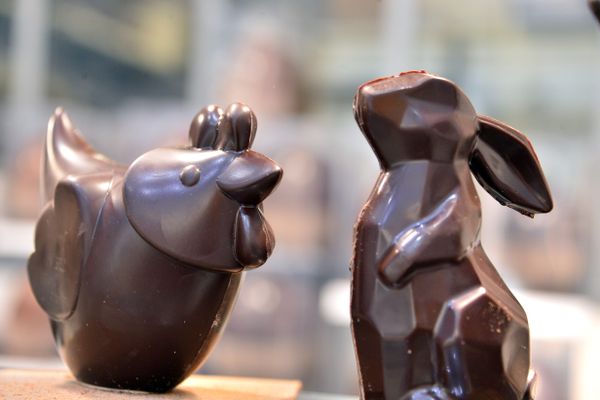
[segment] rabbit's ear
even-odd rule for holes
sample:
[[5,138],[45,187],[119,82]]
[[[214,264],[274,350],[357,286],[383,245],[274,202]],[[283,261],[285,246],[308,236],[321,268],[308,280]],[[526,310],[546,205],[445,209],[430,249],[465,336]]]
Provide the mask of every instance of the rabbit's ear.
[[216,142],[216,148],[225,150],[242,151],[250,148],[254,139],[257,125],[256,121],[256,117],[253,111],[247,106],[241,103],[233,103],[227,107],[221,123],[219,127],[219,131],[218,138]]
[[192,147],[199,148],[214,148],[217,138],[219,125],[223,118],[223,111],[219,106],[213,105],[202,108],[192,121],[189,132],[189,140]]
[[469,163],[472,172],[480,184],[500,203],[531,217],[536,213],[548,213],[553,207],[553,203],[549,188],[534,150],[526,136],[506,124],[485,116],[479,116],[479,128],[470,154]]

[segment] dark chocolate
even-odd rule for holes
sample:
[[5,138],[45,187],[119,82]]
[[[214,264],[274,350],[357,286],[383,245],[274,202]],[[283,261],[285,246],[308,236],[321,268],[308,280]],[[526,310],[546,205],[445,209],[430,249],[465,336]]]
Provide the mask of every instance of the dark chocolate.
[[352,272],[352,327],[359,369],[362,397],[366,399],[526,399],[532,397],[534,376],[530,369],[529,331],[526,314],[490,262],[480,244],[481,208],[471,173],[493,197],[503,204],[527,215],[550,211],[553,207],[550,192],[531,144],[523,134],[500,122],[477,114],[464,93],[449,81],[418,70],[368,82],[360,86],[354,101],[355,118],[381,164],[381,173],[356,223]]
[[261,202],[272,192],[281,179],[282,171],[274,161],[250,149],[256,130],[256,117],[246,105],[233,104],[224,111],[216,106],[205,107],[192,121],[188,147],[155,149],[141,156],[127,168],[96,153],[77,132],[64,112],[58,108],[50,121],[43,161],[44,209],[36,227],[35,250],[29,260],[28,269],[31,286],[38,302],[50,317],[52,329],[60,355],[77,379],[89,384],[122,389],[162,392],[170,390],[201,366],[216,343],[232,309],[244,270],[261,266],[271,254],[274,244],[273,234],[263,215]]

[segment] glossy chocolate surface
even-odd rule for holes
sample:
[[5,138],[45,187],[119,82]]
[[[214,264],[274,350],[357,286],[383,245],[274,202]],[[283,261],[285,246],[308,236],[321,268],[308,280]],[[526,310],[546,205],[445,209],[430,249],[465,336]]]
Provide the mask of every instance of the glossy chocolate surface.
[[524,135],[502,123],[477,114],[465,94],[450,81],[419,71],[411,71],[400,75],[367,82],[360,87],[355,97],[354,108],[356,121],[380,162],[381,172],[373,190],[359,217],[355,228],[351,311],[353,332],[361,382],[361,396],[365,399],[526,399],[532,397],[534,376],[530,371],[529,331],[526,314],[487,258],[480,242],[481,209],[471,174],[501,203],[527,215],[552,210],[550,192],[531,144]]
[[249,149],[256,131],[256,119],[249,107],[235,103],[224,111],[216,106],[205,107],[194,119],[190,129],[190,146],[180,148],[158,148],[143,155],[126,168],[96,153],[77,132],[64,112],[58,109],[50,120],[43,162],[43,180],[46,205],[36,227],[35,251],[30,257],[28,269],[31,286],[38,302],[48,314],[60,354],[77,379],[90,384],[114,388],[160,392],[173,388],[201,365],[215,345],[233,306],[244,270],[261,266],[273,251],[273,234],[263,215],[261,203],[279,183],[282,171],[274,161]]

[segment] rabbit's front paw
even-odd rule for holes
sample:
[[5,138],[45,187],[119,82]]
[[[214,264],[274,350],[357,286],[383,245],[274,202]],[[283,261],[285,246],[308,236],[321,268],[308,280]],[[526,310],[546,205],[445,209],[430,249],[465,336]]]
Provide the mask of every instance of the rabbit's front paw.
[[406,273],[412,264],[412,260],[410,260],[406,253],[402,251],[402,249],[397,246],[392,246],[382,258],[378,266],[379,276],[383,283],[389,286],[397,286],[403,279],[406,275]]

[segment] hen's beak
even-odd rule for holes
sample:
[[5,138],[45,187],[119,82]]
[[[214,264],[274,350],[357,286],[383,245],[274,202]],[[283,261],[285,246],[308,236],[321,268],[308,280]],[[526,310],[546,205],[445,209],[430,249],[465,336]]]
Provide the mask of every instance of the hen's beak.
[[233,161],[217,180],[217,185],[228,197],[236,201],[241,205],[237,215],[233,233],[234,241],[234,254],[237,261],[246,269],[255,268],[263,264],[272,253],[275,243],[273,232],[262,214],[262,209],[258,206],[276,187],[282,176],[282,170],[274,161],[258,153],[249,151],[242,154]]
[[252,152],[246,152],[234,160],[227,169],[217,180],[217,185],[227,196],[245,206],[255,206],[261,203],[275,188],[280,181],[282,176],[282,170],[274,161],[258,153]]

